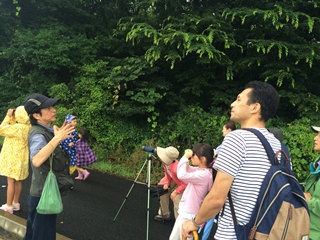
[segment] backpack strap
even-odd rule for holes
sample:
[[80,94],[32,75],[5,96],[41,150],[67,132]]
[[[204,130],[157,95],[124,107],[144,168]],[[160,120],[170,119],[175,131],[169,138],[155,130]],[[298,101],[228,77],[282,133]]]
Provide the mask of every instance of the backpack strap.
[[[232,200],[230,191],[229,190],[228,195],[230,207],[231,212],[234,225],[234,226],[237,225],[237,221],[234,208],[233,204],[233,200]],[[224,207],[223,210],[224,212]]]
[[[258,130],[257,129],[249,128],[242,128],[242,130],[246,130],[251,132],[255,134],[258,137],[265,149],[269,159],[272,165],[279,164],[278,157],[279,154],[281,154],[281,162],[279,162],[287,167],[290,165],[289,155],[287,147],[281,141],[281,150],[278,150],[275,154],[270,144],[263,134]],[[230,210],[232,215],[234,226],[237,225],[237,221],[235,212],[231,195],[230,190],[228,193],[228,197],[230,206]],[[223,205],[223,209],[221,214],[223,217],[224,211],[224,206]]]
[[292,164],[290,160],[290,156],[287,146],[281,142],[281,150],[278,150],[276,153],[276,157],[275,157],[277,160],[277,155],[280,151],[282,155],[281,156],[281,162],[285,167],[289,167],[289,165],[292,171]]
[[287,147],[281,142],[281,150],[278,150],[275,154],[270,144],[263,134],[258,130],[257,129],[249,128],[244,128],[241,130],[246,130],[251,132],[255,134],[259,139],[263,145],[265,149],[269,159],[272,165],[279,164],[278,157],[279,154],[281,154],[281,164],[286,166],[287,168],[290,164],[289,155]]

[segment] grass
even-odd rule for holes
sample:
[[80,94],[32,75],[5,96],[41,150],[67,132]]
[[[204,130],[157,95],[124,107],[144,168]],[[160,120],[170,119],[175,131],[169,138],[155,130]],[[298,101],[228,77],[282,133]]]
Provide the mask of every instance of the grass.
[[126,178],[130,178],[129,179],[135,178],[134,175],[135,173],[129,168],[125,166],[118,164],[111,163],[110,161],[98,161],[92,165],[91,168],[102,172],[112,174]]
[[[91,169],[94,169],[105,173],[114,175],[128,179],[133,180],[136,178],[139,173],[140,169],[141,171],[141,172],[138,179],[137,180],[142,182],[146,182],[148,165],[147,167],[147,163],[142,170],[141,169],[143,165],[143,161],[138,167],[137,165],[133,166],[129,166],[122,164],[116,164],[110,161],[106,160],[102,161],[98,161],[91,166]],[[151,184],[156,184],[163,176],[163,168],[161,167],[156,166],[152,172],[151,173],[151,181],[150,179]]]

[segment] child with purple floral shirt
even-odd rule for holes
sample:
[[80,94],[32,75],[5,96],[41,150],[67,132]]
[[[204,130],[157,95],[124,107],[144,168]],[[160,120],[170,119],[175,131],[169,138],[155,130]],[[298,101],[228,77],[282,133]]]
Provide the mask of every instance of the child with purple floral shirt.
[[87,170],[82,168],[90,165],[97,161],[97,157],[96,156],[90,147],[89,142],[89,133],[88,129],[84,128],[81,128],[78,133],[79,139],[77,140],[76,147],[76,162],[78,174],[78,178],[77,176],[76,179],[81,180],[86,180],[87,178],[90,174]]

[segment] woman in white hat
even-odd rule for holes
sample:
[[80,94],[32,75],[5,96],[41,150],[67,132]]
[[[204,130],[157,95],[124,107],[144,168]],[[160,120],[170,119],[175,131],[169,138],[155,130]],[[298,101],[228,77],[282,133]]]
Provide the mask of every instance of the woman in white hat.
[[[159,147],[156,148],[156,152],[159,158],[163,165],[164,171],[164,176],[157,185],[162,185],[164,190],[168,190],[168,193],[164,194],[160,196],[160,207],[158,213],[154,218],[157,221],[165,221],[171,219],[171,215],[169,207],[170,197],[173,202],[174,208],[174,215],[176,219],[178,216],[178,207],[183,193],[187,185],[188,184],[178,179],[177,174],[177,168],[179,161],[177,160],[179,156],[179,151],[174,147],[170,146],[165,148]],[[174,189],[175,185],[177,187]]]

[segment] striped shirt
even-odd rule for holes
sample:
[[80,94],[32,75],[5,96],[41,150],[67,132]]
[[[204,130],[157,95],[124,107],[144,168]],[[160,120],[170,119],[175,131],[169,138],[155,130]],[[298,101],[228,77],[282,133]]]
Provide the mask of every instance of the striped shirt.
[[[256,135],[248,131],[240,129],[229,133],[225,138],[221,146],[220,152],[214,164],[214,168],[223,172],[233,177],[234,179],[230,190],[233,202],[237,220],[240,225],[244,225],[248,223],[255,205],[264,178],[271,166],[270,161],[262,144]],[[229,201],[228,198],[225,204],[224,215],[219,218],[218,228],[214,238],[220,240],[233,239],[237,239],[235,233],[234,226],[230,209]],[[281,149],[281,144],[274,136],[274,135],[264,128],[257,128],[267,139],[275,152]]]

